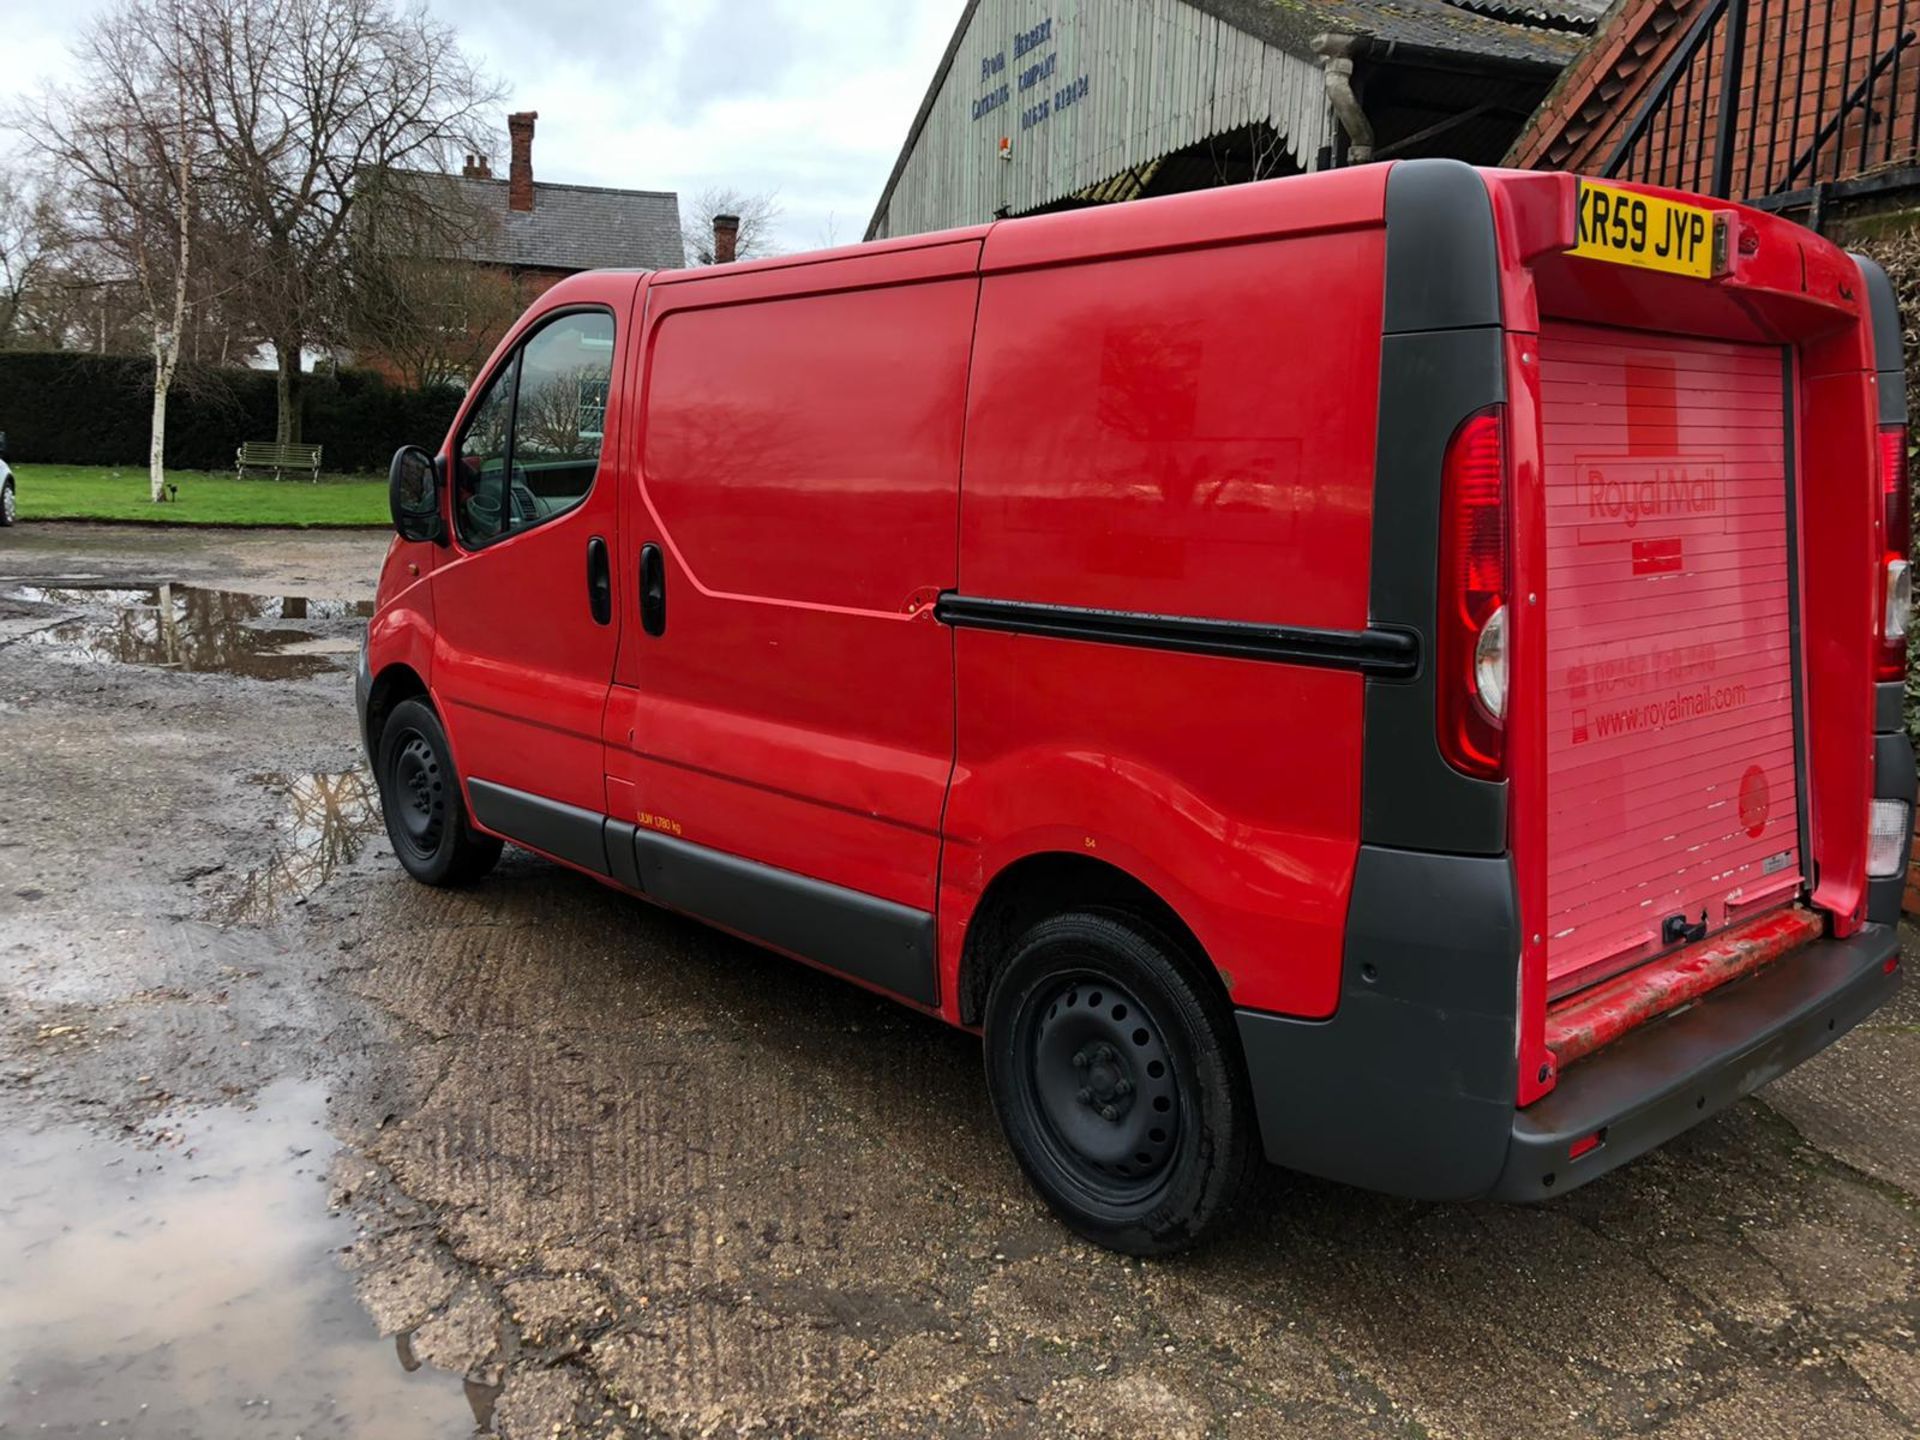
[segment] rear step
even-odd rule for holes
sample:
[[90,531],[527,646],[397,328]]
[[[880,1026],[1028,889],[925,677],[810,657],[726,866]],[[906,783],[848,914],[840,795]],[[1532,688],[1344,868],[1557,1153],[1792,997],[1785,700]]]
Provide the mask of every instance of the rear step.
[[1762,967],[1819,937],[1825,928],[1819,917],[1803,906],[1795,905],[1754,919],[1573,996],[1548,1012],[1545,1041],[1559,1071],[1648,1021],[1679,1008],[1727,982]]
[[1898,937],[1890,927],[1870,923],[1845,939],[1815,938],[1796,950],[1790,963],[1773,964],[1716,989],[1655,1024],[1642,1026],[1572,1068],[1550,1093],[1514,1114],[1508,1156],[1491,1194],[1504,1199],[1536,1200],[1586,1184],[1670,1139],[1818,1053],[1889,1000],[1900,986]]

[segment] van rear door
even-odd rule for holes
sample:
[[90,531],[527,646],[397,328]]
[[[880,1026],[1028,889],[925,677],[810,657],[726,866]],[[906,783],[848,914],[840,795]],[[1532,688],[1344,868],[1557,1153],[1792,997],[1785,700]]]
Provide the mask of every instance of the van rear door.
[[1801,880],[1800,787],[1796,760],[1786,356],[1776,347],[1548,321],[1539,343],[1548,576],[1548,977],[1554,994],[1617,972],[1674,945],[1704,937],[1796,892]]

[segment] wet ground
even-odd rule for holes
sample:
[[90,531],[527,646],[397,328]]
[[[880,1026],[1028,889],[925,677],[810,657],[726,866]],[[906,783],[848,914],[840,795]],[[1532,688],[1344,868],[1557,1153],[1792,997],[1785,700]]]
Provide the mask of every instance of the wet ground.
[[315,1081],[281,1080],[264,1087],[245,1107],[213,1106],[162,1112],[121,1141],[64,1124],[10,1128],[0,1136],[0,1172],[9,1177],[1,1210],[9,1262],[0,1269],[0,1355],[11,1357],[0,1409],[17,1432],[195,1435],[233,1431],[329,1436],[439,1437],[458,1433],[474,1419],[457,1378],[429,1370],[416,1379],[398,1364],[392,1344],[379,1344],[334,1253],[353,1240],[353,1225],[328,1208],[323,1184],[338,1144],[325,1127],[324,1088]]
[[1029,1197],[999,1140],[983,1095],[976,1043],[839,984],[515,854],[472,892],[430,893],[403,880],[389,855],[353,738],[349,644],[383,543],[366,536],[194,536],[43,524],[0,536],[0,1433],[159,1435],[529,1435],[1898,1436],[1920,1433],[1920,1001],[1913,990],[1832,1052],[1649,1159],[1543,1208],[1413,1205],[1270,1172],[1225,1240],[1188,1260],[1141,1265],[1074,1242]]

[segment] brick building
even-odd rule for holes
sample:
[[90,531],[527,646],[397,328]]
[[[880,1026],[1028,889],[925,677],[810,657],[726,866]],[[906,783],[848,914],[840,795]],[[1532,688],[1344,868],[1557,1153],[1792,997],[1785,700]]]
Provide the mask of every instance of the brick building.
[[568,275],[596,268],[677,268],[685,264],[678,201],[674,192],[608,188],[535,181],[532,152],[537,112],[520,112],[508,117],[511,148],[508,178],[495,178],[486,157],[470,157],[456,183],[475,208],[493,214],[496,223],[486,227],[465,256],[471,262],[500,267],[514,274],[528,300]]
[[534,174],[533,149],[537,111],[509,115],[510,156],[507,177],[496,177],[487,156],[468,155],[460,175],[414,175],[409,181],[449,188],[441,208],[467,216],[451,253],[432,253],[406,261],[409,282],[401,289],[409,312],[365,339],[358,349],[357,362],[405,384],[467,380],[526,304],[568,275],[603,268],[666,269],[685,265],[678,197],[674,192],[600,187],[537,181]]
[[1721,195],[1791,215],[1815,227],[1917,202],[1920,192],[1920,0],[1621,0],[1579,57],[1567,68],[1509,151],[1508,164],[1651,182]]

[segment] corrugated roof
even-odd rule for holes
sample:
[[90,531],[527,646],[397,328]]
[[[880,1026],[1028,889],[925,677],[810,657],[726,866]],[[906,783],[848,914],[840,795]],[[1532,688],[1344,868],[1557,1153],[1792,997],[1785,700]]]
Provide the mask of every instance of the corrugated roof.
[[1462,8],[1521,23],[1543,23],[1554,27],[1572,29],[1584,34],[1592,33],[1611,7],[1611,0],[1450,0]]
[[[1586,36],[1563,27],[1520,23],[1441,0],[1308,0],[1299,8],[1312,13],[1326,31],[1368,36],[1382,42],[1418,46],[1464,57],[1481,57],[1562,66],[1581,50]],[[1578,0],[1552,0],[1551,9],[1565,8]]]
[[518,267],[578,270],[617,268],[662,269],[683,267],[685,260],[677,193],[535,182],[534,207],[529,213],[509,210],[505,178],[434,177],[454,187],[491,222],[465,250],[465,259]]
[[1563,33],[1571,26],[1588,31],[1606,11],[1611,0],[1186,0],[1199,9],[1303,57],[1313,58],[1310,43],[1315,34],[1332,32],[1370,36],[1384,42],[1422,46],[1450,53],[1466,63],[1478,57],[1561,66],[1579,49],[1580,36]]

